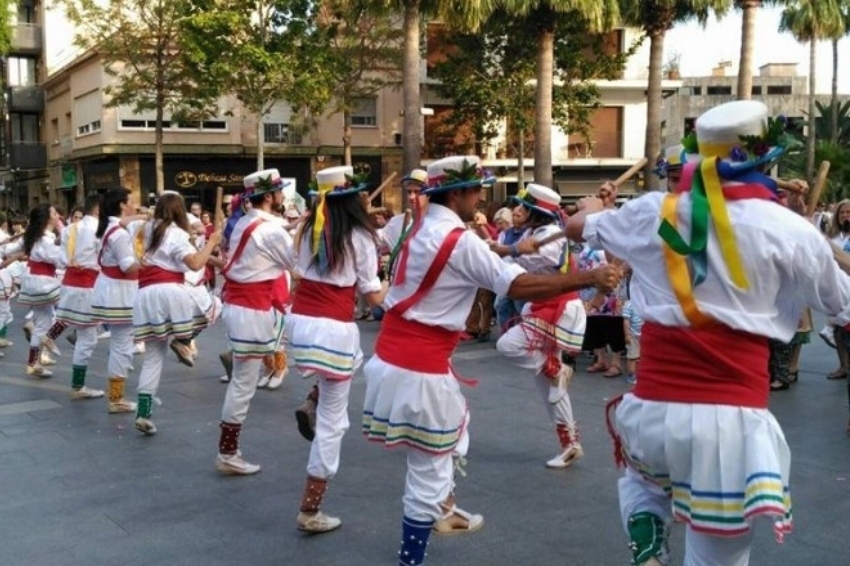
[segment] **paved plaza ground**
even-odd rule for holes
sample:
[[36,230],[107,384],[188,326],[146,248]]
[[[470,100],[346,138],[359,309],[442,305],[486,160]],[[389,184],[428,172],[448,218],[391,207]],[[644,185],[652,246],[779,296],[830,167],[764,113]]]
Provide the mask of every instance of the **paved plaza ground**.
[[[163,405],[154,409],[158,435],[146,438],[134,431],[131,415],[108,416],[104,400],[73,402],[69,400],[71,347],[63,338],[58,342],[64,353],[52,379],[37,381],[23,376],[26,348],[20,328],[22,313],[17,307],[11,346],[0,363],[0,562],[3,566],[100,565],[144,566],[245,565],[392,566],[400,537],[401,498],[405,468],[403,451],[387,451],[362,439],[359,429],[365,381],[359,373],[352,386],[349,414],[352,425],[343,443],[341,468],[327,495],[324,508],[344,521],[338,532],[309,537],[296,530],[295,520],[303,486],[309,444],[298,435],[293,414],[311,385],[293,370],[281,390],[256,394],[243,435],[242,449],[247,459],[263,465],[262,474],[246,478],[221,477],[213,468],[224,389],[217,353],[227,345],[221,324],[199,338],[201,357],[193,370],[180,365],[169,351],[160,393]],[[588,375],[584,358],[570,388],[587,456],[565,471],[548,470],[543,465],[558,449],[536,389],[499,357],[492,343],[461,345],[455,358],[461,373],[481,379],[479,388],[465,390],[472,410],[471,441],[467,477],[458,479],[458,496],[463,507],[485,515],[485,527],[475,535],[430,539],[428,563],[433,566],[546,565],[627,565],[631,558],[619,519],[612,450],[604,422],[604,403],[627,388],[625,381]],[[752,565],[837,566],[847,564],[850,556],[850,439],[845,434],[847,402],[845,381],[826,381],[825,374],[835,368],[835,354],[817,338],[804,348],[800,382],[789,391],[772,394],[771,407],[785,430],[793,454],[792,479],[796,531],[781,545],[775,544],[770,526],[764,522],[755,537]],[[107,343],[100,342],[90,369],[89,385],[105,389]],[[361,324],[364,353],[371,354],[379,323]],[[674,564],[681,564],[682,526],[675,527],[673,540]],[[137,356],[132,387],[143,359]]]

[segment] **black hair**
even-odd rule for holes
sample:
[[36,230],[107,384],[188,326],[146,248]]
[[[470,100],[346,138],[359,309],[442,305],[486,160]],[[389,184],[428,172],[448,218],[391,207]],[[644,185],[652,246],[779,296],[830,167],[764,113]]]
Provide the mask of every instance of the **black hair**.
[[121,209],[121,205],[128,202],[131,192],[130,190],[123,187],[111,189],[102,197],[100,204],[99,221],[96,237],[102,238],[107,228],[109,221],[109,217],[121,217],[122,213]]
[[[341,196],[325,196],[327,204],[327,216],[325,220],[330,225],[332,254],[330,263],[327,268],[329,273],[341,268],[346,260],[346,250],[351,240],[351,236],[354,230],[359,227],[365,230],[374,238],[375,232],[367,211],[367,201],[363,199],[359,193],[352,193]],[[311,234],[317,214],[317,206],[320,201],[317,197],[311,207],[311,213],[305,222],[304,227],[299,236],[299,245],[305,234]],[[312,261],[317,262],[316,257]]]
[[542,226],[550,224],[556,219],[535,209],[526,207],[529,214],[526,221],[525,226],[532,229],[535,229]]
[[84,202],[83,209],[83,214],[90,214],[94,212],[96,208],[99,208],[101,204],[101,198],[99,194],[94,193],[87,196]]
[[25,230],[23,238],[24,244],[24,251],[28,256],[31,252],[35,244],[44,234],[50,220],[50,211],[53,207],[48,203],[43,203],[32,209],[29,218],[29,222]]

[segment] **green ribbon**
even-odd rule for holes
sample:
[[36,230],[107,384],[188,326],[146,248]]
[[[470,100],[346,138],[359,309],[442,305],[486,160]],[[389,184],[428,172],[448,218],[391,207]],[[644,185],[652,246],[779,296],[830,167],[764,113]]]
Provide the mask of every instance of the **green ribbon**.
[[662,221],[658,231],[659,236],[673,251],[679,255],[688,257],[691,273],[692,284],[694,288],[704,282],[707,275],[707,249],[710,208],[701,171],[698,167],[694,173],[691,189],[691,242],[687,243],[681,235],[666,219]]

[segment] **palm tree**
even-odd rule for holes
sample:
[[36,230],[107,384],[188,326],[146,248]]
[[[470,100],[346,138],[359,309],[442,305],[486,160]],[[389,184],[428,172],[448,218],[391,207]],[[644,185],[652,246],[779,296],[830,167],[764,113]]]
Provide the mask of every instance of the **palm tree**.
[[808,113],[809,121],[808,134],[806,138],[806,180],[813,181],[815,155],[816,134],[814,125],[816,118],[815,93],[816,85],[816,49],[818,41],[836,36],[841,33],[844,24],[837,0],[798,0],[794,2],[787,0],[788,4],[782,13],[780,21],[779,31],[789,31],[798,42],[809,42],[810,51],[809,62],[809,74]]
[[508,12],[523,17],[534,13],[536,21],[543,22],[537,35],[538,47],[536,66],[536,95],[534,137],[534,182],[549,186],[553,185],[551,141],[554,61],[555,20],[558,13],[576,12],[589,23],[588,32],[597,32],[613,28],[618,19],[618,0],[496,0],[496,4]]
[[768,4],[775,4],[778,0],[735,0],[736,7],[742,10],[742,23],[741,44],[737,88],[737,99],[742,100],[751,99],[753,76],[754,72],[753,65],[755,39],[755,24],[758,10]]
[[365,2],[387,9],[400,9],[403,13],[403,23],[404,37],[402,71],[403,111],[403,157],[402,168],[405,173],[420,166],[421,160],[422,132],[420,110],[420,39],[422,31],[422,18],[434,16],[442,20],[449,28],[467,31],[476,29],[490,11],[493,0],[364,0]]
[[829,138],[832,143],[836,143],[838,138],[838,69],[839,57],[838,44],[841,39],[850,32],[850,0],[838,0],[838,6],[841,13],[842,29],[837,35],[831,37],[832,43],[832,82],[831,86],[830,123],[830,133]]
[[662,85],[663,52],[666,33],[676,23],[694,19],[704,24],[713,12],[719,17],[727,11],[731,5],[731,0],[620,0],[620,7],[623,23],[643,29],[650,39],[650,58],[647,97],[647,119],[645,153],[648,162],[644,172],[644,179],[650,179],[656,159],[660,152],[661,131]]

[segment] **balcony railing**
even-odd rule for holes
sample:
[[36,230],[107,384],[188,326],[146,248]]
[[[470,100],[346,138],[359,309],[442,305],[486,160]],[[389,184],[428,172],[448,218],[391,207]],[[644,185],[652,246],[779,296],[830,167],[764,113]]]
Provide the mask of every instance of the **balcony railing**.
[[47,164],[47,150],[45,144],[38,142],[12,142],[10,145],[10,153],[9,166],[13,169],[25,170],[40,169],[46,168]]
[[43,44],[42,29],[40,25],[24,23],[20,23],[12,26],[11,53],[22,53],[33,54],[40,53],[43,49]]
[[9,112],[22,112],[39,113],[43,112],[45,100],[43,87],[37,86],[15,86],[9,88],[8,106]]

